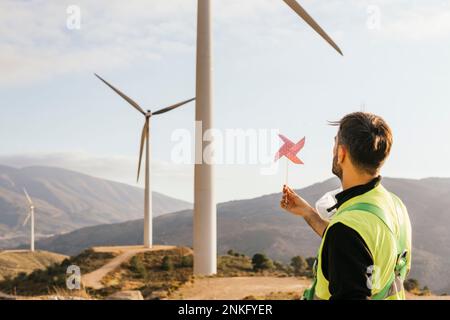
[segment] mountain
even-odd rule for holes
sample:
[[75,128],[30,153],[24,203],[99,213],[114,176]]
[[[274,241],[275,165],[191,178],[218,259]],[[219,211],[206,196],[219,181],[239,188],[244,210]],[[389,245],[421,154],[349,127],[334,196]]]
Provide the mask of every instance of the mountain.
[[[315,256],[320,240],[302,219],[282,211],[279,207],[280,193],[267,195],[253,199],[228,202],[218,205],[218,244],[219,254],[231,249],[251,255],[257,252],[264,252],[274,259],[285,261],[296,255]],[[402,198],[408,208],[412,223],[413,233],[413,267],[410,277],[418,279],[422,285],[426,285],[436,292],[450,292],[450,245],[450,234],[447,230],[450,224],[450,179],[432,178],[419,180],[384,178],[383,185]],[[38,248],[72,255],[94,245],[123,245],[140,243],[142,236],[142,219],[118,224],[103,225],[85,228],[67,234],[44,239],[37,244]],[[185,210],[155,218],[154,223],[155,242],[160,244],[192,246],[192,210]],[[339,186],[338,179],[331,179],[296,191],[311,203],[315,203],[326,192]]]
[[[119,222],[141,218],[143,214],[143,189],[124,184],[101,179],[59,168],[45,167],[28,167],[20,169],[0,165],[0,247],[20,243],[27,239],[29,225],[23,226],[21,225],[29,211],[28,205],[22,189],[25,187],[33,200],[36,208],[36,234],[40,236],[58,234],[71,231],[86,226]],[[155,216],[185,209],[192,208],[192,204],[153,192],[153,211]]]

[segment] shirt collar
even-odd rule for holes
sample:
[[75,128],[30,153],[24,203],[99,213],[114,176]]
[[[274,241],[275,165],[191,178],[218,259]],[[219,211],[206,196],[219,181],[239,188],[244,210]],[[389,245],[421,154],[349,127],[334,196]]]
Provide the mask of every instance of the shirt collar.
[[327,209],[328,213],[334,210],[335,209],[339,209],[339,208],[342,204],[355,197],[363,194],[373,189],[378,186],[381,182],[381,176],[378,176],[366,184],[360,185],[355,186],[336,194],[335,199],[336,197],[337,202],[335,205]]

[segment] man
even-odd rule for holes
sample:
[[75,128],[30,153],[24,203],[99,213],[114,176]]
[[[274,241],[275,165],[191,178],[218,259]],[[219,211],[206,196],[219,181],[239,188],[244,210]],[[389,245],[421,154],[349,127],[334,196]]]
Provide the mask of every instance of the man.
[[336,195],[337,204],[327,211],[337,210],[329,221],[321,217],[317,211],[286,185],[283,189],[283,196],[280,206],[295,215],[302,216],[322,239],[316,262],[314,284],[305,294],[305,299],[405,299],[403,283],[411,265],[411,227],[407,211],[400,199],[385,189],[381,184],[380,170],[390,152],[393,141],[391,129],[381,117],[369,113],[357,112],[345,116],[341,121],[331,123],[339,127],[335,140],[332,171],[341,181],[343,191]]

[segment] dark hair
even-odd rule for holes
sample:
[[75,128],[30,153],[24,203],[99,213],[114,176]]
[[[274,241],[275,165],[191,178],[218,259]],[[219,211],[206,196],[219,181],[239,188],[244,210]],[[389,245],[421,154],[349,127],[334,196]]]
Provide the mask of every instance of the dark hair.
[[393,141],[392,131],[384,119],[374,114],[363,112],[355,112],[345,116],[339,121],[330,122],[330,125],[339,126],[339,130],[337,135],[338,139],[338,144],[343,145],[348,149],[353,164],[362,170],[374,176],[381,167],[388,156],[390,152]]

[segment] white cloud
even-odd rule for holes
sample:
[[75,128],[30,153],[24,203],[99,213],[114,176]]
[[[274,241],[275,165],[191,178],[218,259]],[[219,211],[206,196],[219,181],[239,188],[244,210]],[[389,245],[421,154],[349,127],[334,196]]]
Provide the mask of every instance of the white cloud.
[[[40,0],[21,2],[13,0],[3,0],[0,4],[0,67],[9,76],[0,78],[0,85],[30,83],[62,74],[83,72],[97,70],[125,68],[134,63],[163,58],[169,54],[188,54],[193,57],[195,53],[197,0],[138,0],[125,3],[119,0],[102,0],[90,1],[86,0],[53,2]],[[311,33],[306,24],[301,28],[298,19],[281,0],[223,0],[214,2],[214,20],[217,43],[231,38],[238,48],[243,44],[249,45],[249,51],[269,43],[274,47],[283,40],[297,36],[302,32]],[[81,30],[66,29],[67,7],[74,4],[81,8]],[[324,13],[328,16],[332,13],[324,6],[325,10],[313,10],[314,14]],[[313,2],[305,4],[308,9],[318,5]]]
[[[39,0],[29,1],[1,0],[0,5],[0,67],[4,76],[0,78],[0,86],[26,84],[64,74],[121,69],[154,60],[163,59],[168,55],[195,56],[195,35],[197,0],[140,0],[125,2],[118,0],[105,0],[49,1]],[[368,5],[380,6],[382,23],[379,35],[402,40],[421,40],[429,38],[447,39],[450,35],[450,6],[448,2],[435,0],[425,1],[350,0],[300,1],[339,44],[351,29],[358,28],[364,31]],[[299,38],[300,33],[311,34],[309,27],[301,26],[294,13],[280,0],[222,0],[214,2],[214,17],[217,47],[221,49],[221,42],[236,45],[233,49],[245,50],[250,55],[262,47],[276,47],[281,42]],[[67,7],[74,4],[81,8],[81,30],[70,30],[66,29]]]
[[5,0],[0,3],[0,67],[4,76],[0,78],[0,85],[13,85],[29,83],[61,74],[128,67],[133,61],[159,59],[167,53],[177,54],[194,53],[193,19],[184,18],[189,12],[194,13],[194,7],[188,5],[194,1],[173,0],[169,1],[129,1],[125,6],[123,1],[78,1],[77,5],[81,8],[81,30],[69,30],[66,26],[67,8],[71,3],[64,1],[55,2],[45,1],[23,1]]
[[442,39],[450,40],[450,6],[444,7],[437,6],[430,8],[424,8],[417,10],[400,10],[398,16],[389,19],[383,27],[383,31],[384,35],[403,40],[411,40],[416,41]]

